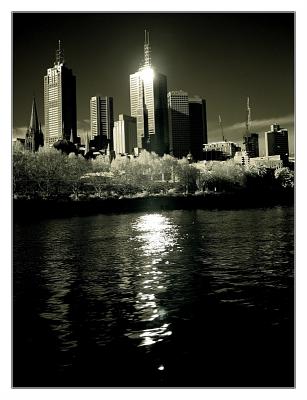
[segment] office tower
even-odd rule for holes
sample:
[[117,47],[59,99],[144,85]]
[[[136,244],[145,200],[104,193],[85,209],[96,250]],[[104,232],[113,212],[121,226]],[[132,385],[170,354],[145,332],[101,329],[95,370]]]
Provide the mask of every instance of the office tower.
[[190,151],[191,144],[190,137],[189,105],[188,94],[181,90],[177,91],[170,91],[168,94],[168,104],[169,126],[169,131],[170,153],[175,157],[179,158],[186,157]]
[[167,105],[167,83],[166,76],[156,71],[151,63],[151,50],[149,40],[149,33],[145,30],[144,57],[144,62],[136,73],[130,75],[130,101],[131,115],[137,119],[137,146],[157,153],[161,155],[168,151],[168,128]]
[[90,99],[90,113],[91,135],[91,145],[97,149],[105,149],[109,146],[110,150],[113,150],[113,128],[114,124],[113,107],[113,98],[106,96],[95,96]]
[[288,133],[287,129],[280,128],[280,125],[276,124],[273,124],[270,131],[265,132],[265,144],[266,156],[276,155],[280,155],[281,159],[285,162],[289,161],[288,160],[289,154]]
[[206,105],[206,101],[196,96],[189,99],[189,116],[190,124],[191,146],[191,153],[195,161],[202,160],[204,159],[203,150],[203,145],[208,142],[207,133],[207,124]]
[[115,121],[113,131],[114,148],[115,154],[132,154],[135,147],[137,147],[137,134],[136,119],[137,118],[121,114],[119,116],[119,120]]
[[243,142],[245,149],[246,152],[250,158],[257,157],[259,157],[259,135],[256,133],[252,133],[250,132],[251,122],[251,115],[250,100],[248,96],[247,99],[246,120],[246,132],[244,136],[243,137]]
[[37,112],[36,103],[35,98],[33,98],[31,114],[29,128],[28,128],[25,136],[25,140],[24,144],[26,149],[30,151],[37,151],[40,146],[44,146],[44,139],[43,134],[41,130],[41,126],[39,123]]
[[77,128],[76,105],[76,79],[72,72],[72,70],[67,67],[64,60],[64,53],[59,40],[59,46],[56,52],[56,60],[53,67],[47,70],[47,74],[44,78],[44,103],[45,125],[45,141],[46,145],[51,147],[56,141],[63,139],[69,141],[71,137],[71,132],[75,144],[77,141]]

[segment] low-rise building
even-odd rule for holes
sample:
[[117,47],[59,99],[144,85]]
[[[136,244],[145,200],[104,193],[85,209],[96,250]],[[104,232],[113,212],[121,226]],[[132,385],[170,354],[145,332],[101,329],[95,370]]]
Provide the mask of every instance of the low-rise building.
[[258,157],[250,158],[250,165],[260,166],[264,166],[267,168],[274,169],[278,169],[282,167],[283,167],[283,160],[282,160],[280,155],[272,155],[274,156],[270,156]]
[[235,154],[234,158],[234,162],[238,164],[244,165],[248,165],[250,162],[250,157],[247,151],[237,151]]
[[214,142],[206,144],[205,143],[203,148],[204,156],[204,160],[209,161],[221,161],[229,159],[234,157],[236,152],[241,150],[241,149],[236,143],[228,141],[223,141],[219,142]]

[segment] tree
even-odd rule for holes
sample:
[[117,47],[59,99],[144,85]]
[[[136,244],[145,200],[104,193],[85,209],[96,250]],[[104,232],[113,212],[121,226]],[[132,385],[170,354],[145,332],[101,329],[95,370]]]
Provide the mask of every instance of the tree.
[[97,196],[101,198],[104,197],[105,192],[107,196],[109,196],[111,191],[113,174],[112,172],[89,172],[82,176],[81,180],[83,181],[81,182],[87,183],[94,188],[95,194]]
[[203,192],[205,190],[207,191],[211,187],[214,180],[212,173],[213,172],[205,168],[203,169],[198,169],[198,175],[196,181],[196,182],[198,189],[199,190]]
[[191,164],[190,165],[188,161],[185,157],[178,161],[178,162],[176,170],[176,174],[179,178],[179,182],[183,185],[184,189],[184,191],[187,195],[187,193],[195,192],[197,186],[196,185],[196,180],[198,173],[197,169]]
[[129,158],[125,157],[116,157],[116,158],[112,160],[111,164],[110,171],[114,173],[114,175],[122,174],[127,172],[129,168],[130,160]]
[[93,159],[91,160],[92,170],[94,172],[109,172],[111,168],[111,165],[108,156],[100,155]]
[[75,155],[74,153],[70,153],[67,160],[67,169],[65,177],[65,181],[67,185],[72,193],[74,199],[78,200],[81,190],[83,186],[83,182],[81,178],[84,174],[90,170],[91,166],[88,160],[87,160],[81,155]]
[[261,165],[259,166],[250,164],[244,167],[244,185],[248,190],[255,191],[259,191],[259,189],[268,188],[272,183],[272,179],[271,175],[268,170],[265,166]]
[[175,176],[174,172],[176,169],[178,162],[178,160],[174,157],[170,155],[166,154],[165,153],[161,160],[161,171],[163,175],[162,181],[163,180],[165,179],[168,183],[168,181],[173,181],[174,183]]
[[67,186],[67,176],[69,172],[68,165],[68,159],[67,155],[53,148],[50,149],[46,148],[41,148],[35,155],[35,176],[34,178],[38,188],[38,191],[41,197],[47,199],[56,197],[67,194],[70,190]]
[[208,165],[208,169],[211,173],[210,186],[212,186],[215,190],[220,191],[231,190],[231,191],[243,186],[244,182],[244,170],[242,166],[237,164],[232,160],[228,160],[221,162],[212,162]]
[[13,147],[13,192],[15,197],[26,195],[27,196],[31,194],[35,190],[33,187],[34,158],[34,153],[26,151],[22,148],[18,147]]
[[145,175],[149,176],[151,180],[153,180],[155,174],[159,173],[160,168],[159,161],[159,156],[155,153],[153,152],[151,153],[145,150],[140,153],[140,154],[138,158],[136,159],[136,163],[139,168],[139,172],[140,170],[143,175]]
[[283,167],[279,169],[276,169],[274,174],[277,181],[283,188],[293,188],[294,186],[294,172],[292,171],[287,167]]
[[77,154],[78,152],[76,146],[71,142],[65,139],[61,139],[59,140],[53,144],[53,147],[58,150],[68,155],[68,154],[72,153]]

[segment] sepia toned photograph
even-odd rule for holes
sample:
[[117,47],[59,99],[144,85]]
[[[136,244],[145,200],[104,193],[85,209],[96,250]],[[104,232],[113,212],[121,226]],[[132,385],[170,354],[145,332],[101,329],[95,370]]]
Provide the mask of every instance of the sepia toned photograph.
[[296,13],[277,12],[12,12],[12,388],[295,388],[295,19]]

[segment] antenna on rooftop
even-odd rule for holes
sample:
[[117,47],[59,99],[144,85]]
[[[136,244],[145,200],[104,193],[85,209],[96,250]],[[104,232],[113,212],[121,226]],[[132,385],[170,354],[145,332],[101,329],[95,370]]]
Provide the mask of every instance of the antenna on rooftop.
[[59,64],[63,64],[64,62],[64,51],[62,47],[61,46],[61,40],[59,40],[58,43],[58,49],[56,51],[56,63]]
[[144,49],[144,66],[151,66],[151,51],[149,39],[149,31],[146,30],[146,28],[144,34],[145,32]]

